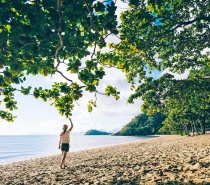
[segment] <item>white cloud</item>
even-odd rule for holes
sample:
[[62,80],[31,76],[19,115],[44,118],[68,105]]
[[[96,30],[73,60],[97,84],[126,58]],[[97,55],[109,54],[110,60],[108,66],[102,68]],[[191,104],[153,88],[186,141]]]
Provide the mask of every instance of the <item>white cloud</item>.
[[203,49],[204,50],[200,53],[203,55],[209,54],[207,55],[210,56],[210,48],[207,48]]
[[115,35],[110,35],[104,40],[108,43],[111,43],[116,44],[120,43],[121,40]]
[[120,15],[122,12],[130,9],[128,3],[126,2],[122,2],[121,0],[117,0],[116,3],[117,9],[115,15],[117,15],[118,26],[119,25],[121,24]]
[[169,69],[164,69],[166,70],[162,71],[161,75],[159,76],[161,76],[167,73],[174,75],[174,78],[178,80],[186,79],[188,77],[190,70],[186,70],[184,73],[180,74],[176,73],[171,73],[173,72],[169,71]]

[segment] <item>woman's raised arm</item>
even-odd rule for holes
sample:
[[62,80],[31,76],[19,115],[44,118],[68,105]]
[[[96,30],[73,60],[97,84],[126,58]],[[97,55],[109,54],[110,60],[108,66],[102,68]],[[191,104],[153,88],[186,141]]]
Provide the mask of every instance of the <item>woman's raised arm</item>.
[[71,125],[71,127],[69,128],[70,132],[73,128],[73,123],[70,117],[69,118]]

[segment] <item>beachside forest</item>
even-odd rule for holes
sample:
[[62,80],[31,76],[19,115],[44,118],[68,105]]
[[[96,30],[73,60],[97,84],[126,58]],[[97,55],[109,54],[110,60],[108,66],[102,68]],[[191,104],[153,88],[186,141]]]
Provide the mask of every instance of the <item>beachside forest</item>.
[[114,135],[127,136],[138,135],[143,136],[147,135],[166,134],[172,134],[168,132],[162,132],[158,131],[163,127],[163,124],[162,124],[166,117],[166,116],[160,113],[156,113],[150,116],[147,115],[143,113],[140,114],[136,116],[118,132]]
[[[191,131],[205,133],[210,124],[210,0],[167,0],[163,1],[159,0],[121,0],[129,5],[127,9],[121,9],[119,0],[79,0],[50,0],[0,0],[0,90],[2,98],[2,108],[0,112],[0,117],[10,122],[16,117],[11,112],[18,107],[14,92],[18,91],[25,95],[31,95],[44,101],[50,101],[60,114],[67,117],[71,115],[74,105],[83,95],[85,90],[98,96],[113,96],[117,101],[120,97],[120,92],[112,84],[108,84],[103,93],[98,91],[97,87],[104,76],[106,68],[116,68],[126,75],[127,80],[133,90],[128,102],[133,103],[138,97],[144,101],[141,110],[147,117],[162,113],[166,118],[163,123],[164,130],[181,130],[187,134]],[[28,75],[35,75],[52,76],[56,74],[61,75],[67,82],[56,82],[48,89],[23,85]],[[97,99],[88,101],[88,112],[97,106]],[[106,40],[110,37],[115,37],[119,39],[119,43],[110,43]],[[159,77],[155,78],[150,75],[155,70],[162,73]],[[78,81],[72,81],[71,74],[77,75]],[[64,74],[63,70],[70,72],[68,76]],[[117,10],[121,10],[121,14],[117,16]]]

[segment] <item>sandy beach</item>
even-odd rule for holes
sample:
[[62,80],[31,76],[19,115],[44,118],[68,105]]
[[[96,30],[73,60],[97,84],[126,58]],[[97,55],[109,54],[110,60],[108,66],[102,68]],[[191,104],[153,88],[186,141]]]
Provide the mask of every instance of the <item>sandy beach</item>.
[[60,155],[46,157],[34,159],[2,165],[0,165],[0,185],[18,185],[45,184],[50,185],[87,184],[96,184],[101,185],[112,184],[139,185],[174,184],[197,184],[199,185],[210,184],[210,135],[202,135],[193,137],[183,136],[162,136],[158,138],[141,141],[137,141],[129,143],[82,151],[69,153],[67,159],[68,168],[60,170],[59,165],[61,157]]

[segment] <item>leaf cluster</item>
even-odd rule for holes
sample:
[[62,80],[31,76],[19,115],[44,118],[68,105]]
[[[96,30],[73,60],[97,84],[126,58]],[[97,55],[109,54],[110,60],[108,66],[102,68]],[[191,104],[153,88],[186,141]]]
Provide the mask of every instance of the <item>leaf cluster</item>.
[[[50,101],[52,105],[56,107],[61,115],[68,117],[70,115],[76,101],[80,99],[83,95],[83,91],[98,93],[97,88],[100,80],[104,78],[105,72],[103,66],[100,62],[96,52],[96,47],[101,48],[106,47],[105,38],[111,34],[117,34],[117,18],[115,14],[116,8],[114,1],[108,4],[94,0],[88,1],[78,1],[74,0],[70,1],[58,0],[49,1],[45,0],[29,1],[17,1],[7,0],[9,1],[0,0],[0,54],[0,87],[5,105],[5,109],[12,110],[17,109],[17,103],[14,99],[14,91],[18,91],[26,95],[32,95],[36,98],[40,98],[44,101]],[[42,87],[30,87],[13,88],[14,84],[20,84],[24,82],[28,75],[37,75],[39,74],[45,76],[59,74],[66,80],[66,83],[54,83],[51,88],[45,89]],[[10,114],[2,110],[3,118],[14,120]],[[72,74],[76,74],[81,83],[75,82],[69,77]],[[60,65],[65,66],[65,70],[60,70]],[[69,76],[64,75],[64,71],[69,71]],[[116,93],[112,89],[111,94],[117,97]],[[90,53],[90,47],[94,47],[94,51]]]

